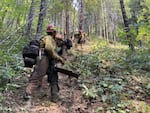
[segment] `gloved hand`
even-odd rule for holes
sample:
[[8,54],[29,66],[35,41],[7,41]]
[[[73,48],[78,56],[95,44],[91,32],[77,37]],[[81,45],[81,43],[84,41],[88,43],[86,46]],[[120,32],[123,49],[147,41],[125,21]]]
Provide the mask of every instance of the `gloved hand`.
[[57,61],[64,65],[65,61],[62,57]]

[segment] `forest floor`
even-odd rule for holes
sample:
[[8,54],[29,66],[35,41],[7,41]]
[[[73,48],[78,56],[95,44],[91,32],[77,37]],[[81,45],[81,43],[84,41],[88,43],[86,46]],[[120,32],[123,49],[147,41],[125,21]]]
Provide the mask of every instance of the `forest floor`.
[[[80,87],[78,86],[77,79],[75,78],[70,78],[67,76],[60,73],[59,74],[59,85],[60,89],[59,94],[60,101],[59,101],[56,103],[51,102],[49,98],[50,98],[50,91],[49,84],[47,83],[47,79],[46,75],[45,78],[43,80],[43,84],[40,90],[37,91],[29,101],[24,101],[23,99],[24,91],[28,81],[28,77],[24,75],[14,79],[14,83],[19,85],[20,86],[18,89],[13,91],[7,90],[3,93],[6,98],[5,97],[5,102],[2,103],[6,106],[7,106],[6,111],[2,111],[5,113],[29,113],[92,113],[93,111],[93,107],[88,107],[89,102],[85,102],[87,101],[83,99],[82,95],[82,91]],[[81,52],[86,53],[90,52],[90,46],[89,44],[84,46],[85,49],[81,50],[80,46],[79,49],[74,51],[83,51]],[[68,56],[68,61],[70,61],[74,59],[74,56]],[[100,105],[98,101],[94,104],[95,108]]]
[[[70,78],[67,76],[60,73],[59,74],[59,85],[60,89],[59,96],[60,100],[56,103],[51,102],[49,98],[50,98],[50,89],[46,79],[46,75],[43,80],[43,84],[40,90],[37,91],[29,101],[24,101],[23,99],[24,91],[28,81],[28,77],[23,74],[23,75],[18,77],[11,81],[18,86],[16,90],[5,90],[3,93],[4,98],[5,96],[5,101],[2,102],[3,108],[4,109],[2,113],[146,113],[150,112],[150,96],[148,96],[147,92],[142,90],[141,88],[143,84],[139,81],[142,79],[140,76],[127,76],[127,78],[125,79],[131,80],[130,86],[125,86],[126,88],[122,91],[124,92],[129,91],[130,95],[124,93],[121,97],[123,101],[124,99],[124,103],[128,103],[127,105],[121,104],[116,104],[118,105],[117,110],[113,110],[117,108],[111,106],[111,104],[103,101],[107,100],[105,95],[102,96],[103,99],[99,98],[91,99],[93,98],[85,98],[83,95],[83,88],[79,85],[79,81],[75,78]],[[87,54],[91,52],[91,45],[93,45],[89,42],[83,46],[83,49],[75,49],[73,50],[75,54],[81,53],[82,55]],[[92,81],[95,84],[94,82],[100,78],[93,76],[89,76],[91,77],[85,78],[90,80],[86,82],[88,85],[92,85]],[[73,54],[72,56],[68,56],[69,62],[74,61],[75,57]],[[143,75],[144,71],[140,73],[137,74],[139,75]],[[103,86],[109,84],[102,84]],[[113,73],[112,76],[115,78]],[[147,83],[146,79],[144,81]],[[114,47],[112,44],[112,48]],[[148,84],[145,85],[148,86]],[[116,79],[119,80],[121,79]],[[118,89],[120,88],[119,86]],[[127,89],[132,89],[130,90]]]

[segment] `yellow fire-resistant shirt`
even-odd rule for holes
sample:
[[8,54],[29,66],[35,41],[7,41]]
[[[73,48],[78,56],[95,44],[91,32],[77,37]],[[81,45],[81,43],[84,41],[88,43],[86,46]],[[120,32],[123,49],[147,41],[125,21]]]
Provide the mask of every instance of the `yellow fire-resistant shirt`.
[[63,58],[58,55],[55,50],[56,50],[56,43],[54,39],[53,40],[52,36],[43,36],[45,37],[41,38],[40,43],[40,47],[45,49],[48,53],[48,57],[51,59],[52,58],[58,61],[59,61],[63,62]]

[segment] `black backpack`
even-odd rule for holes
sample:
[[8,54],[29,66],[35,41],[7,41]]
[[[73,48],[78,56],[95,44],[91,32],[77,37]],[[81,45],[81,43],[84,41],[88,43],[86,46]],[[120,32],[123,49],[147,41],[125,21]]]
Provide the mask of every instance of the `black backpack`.
[[70,49],[72,46],[72,41],[70,39],[66,39],[64,42],[64,43],[67,47],[67,49]]
[[29,41],[31,42],[27,45],[23,47],[22,54],[25,68],[26,67],[30,67],[31,68],[34,64],[35,66],[36,60],[36,58],[39,54],[40,42],[37,40],[31,40],[33,41]]

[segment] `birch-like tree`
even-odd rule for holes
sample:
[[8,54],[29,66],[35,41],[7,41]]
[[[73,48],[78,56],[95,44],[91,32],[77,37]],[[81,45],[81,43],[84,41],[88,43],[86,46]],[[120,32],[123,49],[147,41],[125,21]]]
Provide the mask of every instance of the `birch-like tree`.
[[46,9],[46,0],[41,0],[40,10],[38,22],[36,36],[35,37],[38,41],[41,37],[42,29],[44,17],[45,17]]
[[31,36],[32,28],[31,30],[32,26],[32,23],[34,18],[35,12],[35,8],[34,3],[35,5],[35,0],[32,0],[30,7],[29,13],[26,24],[25,29],[25,36],[30,38]]
[[124,0],[120,0],[120,4],[123,18],[124,26],[125,26],[125,30],[128,42],[129,46],[129,47],[133,52],[134,50],[133,39],[130,34],[130,31],[128,19],[126,13],[125,7],[124,4]]

